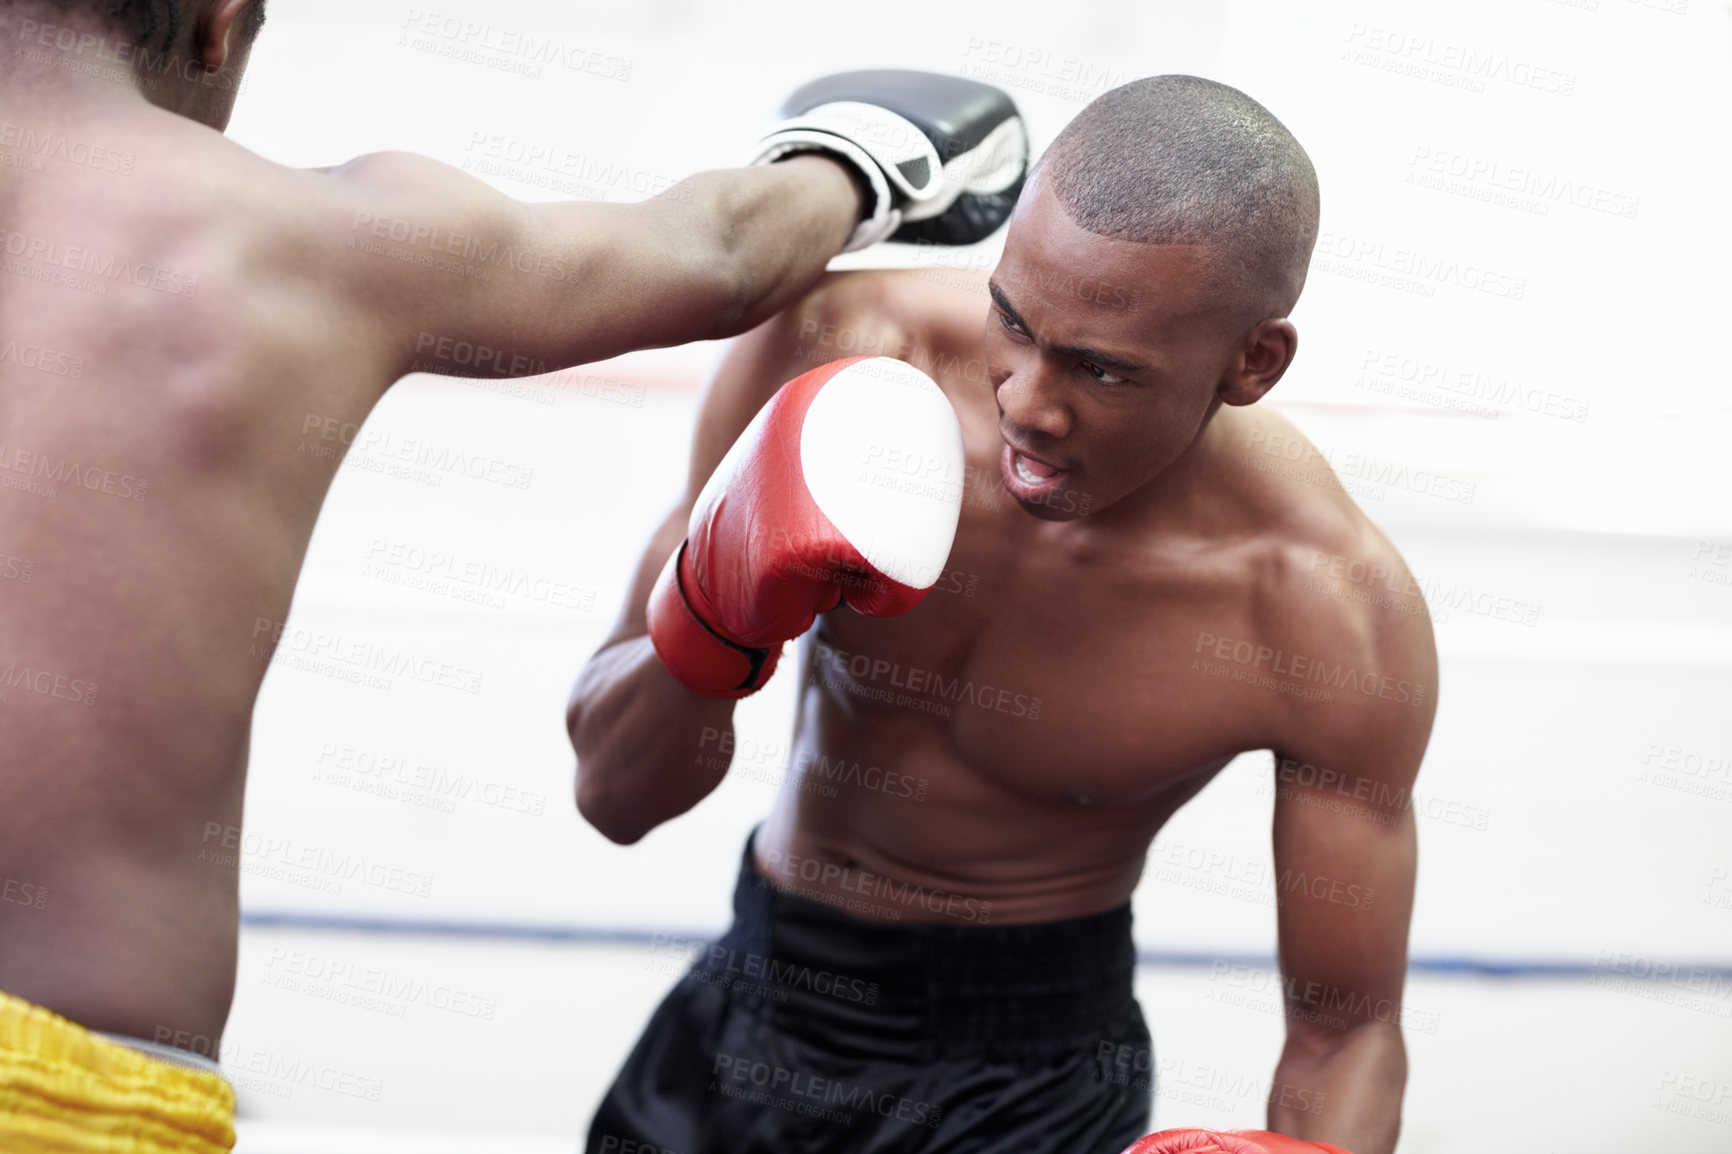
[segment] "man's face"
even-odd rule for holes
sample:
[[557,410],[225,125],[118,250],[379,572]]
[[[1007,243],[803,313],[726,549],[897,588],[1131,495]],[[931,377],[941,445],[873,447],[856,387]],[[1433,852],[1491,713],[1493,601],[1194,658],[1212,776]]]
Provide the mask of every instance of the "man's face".
[[1109,507],[1160,475],[1194,442],[1211,412],[1216,393],[1244,334],[1237,333],[1220,292],[1211,289],[1212,250],[1199,246],[1141,244],[1102,237],[1078,227],[1038,179],[1024,197],[1011,222],[1004,251],[991,280],[993,303],[984,340],[989,377],[994,386],[1005,449],[1000,462],[1004,483],[1028,512],[1046,520],[1070,520]]

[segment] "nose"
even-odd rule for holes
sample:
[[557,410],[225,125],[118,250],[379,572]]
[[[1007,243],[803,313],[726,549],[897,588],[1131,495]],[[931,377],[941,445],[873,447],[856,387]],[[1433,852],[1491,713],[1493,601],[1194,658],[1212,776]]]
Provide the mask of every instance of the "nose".
[[1004,421],[1017,428],[1044,438],[1059,440],[1067,436],[1072,429],[1073,419],[1064,385],[1041,356],[1018,357],[1011,365],[1008,375],[996,383],[997,403]]

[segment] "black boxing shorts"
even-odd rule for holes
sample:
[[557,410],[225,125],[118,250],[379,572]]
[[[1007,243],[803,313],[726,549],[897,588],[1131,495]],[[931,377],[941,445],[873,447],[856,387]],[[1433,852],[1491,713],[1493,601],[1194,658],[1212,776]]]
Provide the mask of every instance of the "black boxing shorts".
[[780,891],[756,872],[749,840],[734,897],[735,921],[723,938],[703,950],[655,1013],[599,1109],[587,1137],[587,1154],[787,1154],[806,1151],[896,1154],[943,1150],[987,1154],[1117,1154],[1147,1133],[1153,1092],[1151,1060],[1138,1061],[1136,1077],[1124,1077],[1114,1056],[1151,1054],[1149,1034],[1132,989],[1135,960],[1129,905],[1103,914],[1053,923],[1003,926],[904,924],[860,920],[821,902]]

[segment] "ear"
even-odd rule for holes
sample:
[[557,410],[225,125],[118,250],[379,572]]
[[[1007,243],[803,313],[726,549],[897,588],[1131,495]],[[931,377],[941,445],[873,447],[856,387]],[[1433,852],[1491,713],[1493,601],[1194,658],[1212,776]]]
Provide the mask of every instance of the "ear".
[[213,72],[219,71],[228,63],[231,52],[230,37],[240,35],[239,18],[253,0],[215,0],[199,23],[195,48],[200,61],[207,70]]
[[1258,324],[1235,355],[1217,391],[1224,404],[1235,406],[1254,404],[1270,391],[1284,374],[1296,355],[1298,339],[1296,327],[1284,318],[1267,319]]

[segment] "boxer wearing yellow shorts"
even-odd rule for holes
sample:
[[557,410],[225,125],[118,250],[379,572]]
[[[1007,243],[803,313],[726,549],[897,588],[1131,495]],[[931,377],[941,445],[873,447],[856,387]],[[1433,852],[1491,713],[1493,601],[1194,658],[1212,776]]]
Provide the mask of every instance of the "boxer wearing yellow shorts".
[[234,1092],[212,1062],[189,1053],[171,1060],[147,1056],[140,1050],[162,1050],[150,1043],[114,1042],[32,1003],[0,993],[0,1146],[9,1154],[55,1151],[70,1154],[218,1154],[233,1147]]
[[471,376],[512,377],[745,331],[800,297],[844,245],[862,247],[915,223],[946,244],[969,236],[939,228],[952,208],[980,217],[932,143],[862,104],[780,131],[759,167],[700,174],[641,204],[520,203],[446,164],[394,151],[310,171],[273,164],[223,136],[263,14],[262,0],[6,0],[0,7],[0,983],[8,996],[0,1045],[0,1150],[228,1150],[233,1095],[216,1074],[167,1065],[101,1038],[149,1039],[218,1059],[235,986],[244,798],[254,704],[277,647],[317,515],[357,430],[396,380],[435,361]]

